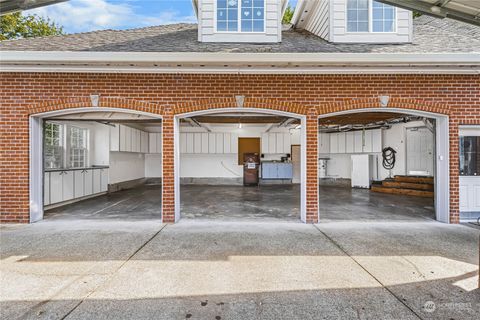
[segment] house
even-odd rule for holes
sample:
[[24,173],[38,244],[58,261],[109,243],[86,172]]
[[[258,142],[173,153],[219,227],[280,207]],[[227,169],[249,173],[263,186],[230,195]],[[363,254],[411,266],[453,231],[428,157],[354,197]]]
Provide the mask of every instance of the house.
[[2,222],[28,223],[64,215],[83,217],[152,218],[172,224],[182,218],[277,219],[316,223],[325,220],[364,218],[382,220],[421,217],[451,223],[478,217],[480,209],[480,27],[456,21],[423,16],[413,19],[412,12],[370,0],[298,1],[291,27],[280,23],[288,2],[272,0],[193,0],[199,24],[177,24],[118,31],[108,30],[43,38],[1,41],[0,100],[2,119],[0,202]]

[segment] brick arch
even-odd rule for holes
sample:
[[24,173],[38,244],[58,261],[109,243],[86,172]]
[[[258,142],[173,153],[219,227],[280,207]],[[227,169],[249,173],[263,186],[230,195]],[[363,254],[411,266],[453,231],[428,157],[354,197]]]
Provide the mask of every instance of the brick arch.
[[[451,110],[443,104],[420,100],[421,99],[405,99],[393,97],[393,99],[391,96],[387,107],[385,107],[385,112],[389,112],[389,108],[395,108],[416,111],[422,111],[445,115],[451,115]],[[360,109],[379,108],[380,106],[379,98],[366,98],[364,99],[355,99],[339,102],[334,102],[317,106],[317,110],[319,115],[323,114]]]
[[[137,111],[161,115],[165,113],[166,106],[138,100],[112,97],[100,97],[99,103],[98,107],[114,108]],[[32,105],[26,108],[29,115],[39,114],[47,112],[71,109],[92,107],[90,97],[80,97],[76,98],[73,98],[50,101]]]
[[[263,109],[293,113],[301,115],[306,115],[309,109],[304,105],[279,100],[258,98],[245,97],[243,108]],[[174,109],[174,114],[181,114],[199,111],[215,109],[232,108],[238,107],[235,97],[230,97],[232,98],[198,100],[194,102],[186,102],[177,104]]]

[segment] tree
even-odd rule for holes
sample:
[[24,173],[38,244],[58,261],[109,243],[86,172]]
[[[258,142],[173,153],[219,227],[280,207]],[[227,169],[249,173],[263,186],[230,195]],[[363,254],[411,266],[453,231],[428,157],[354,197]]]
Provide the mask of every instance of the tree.
[[285,13],[283,17],[282,22],[284,24],[290,24],[292,18],[294,13],[294,11],[291,7],[289,4],[285,11]]
[[59,35],[63,34],[63,28],[48,18],[44,18],[37,15],[24,15],[20,12],[13,13],[0,16],[0,40],[1,40],[36,37],[42,36]]

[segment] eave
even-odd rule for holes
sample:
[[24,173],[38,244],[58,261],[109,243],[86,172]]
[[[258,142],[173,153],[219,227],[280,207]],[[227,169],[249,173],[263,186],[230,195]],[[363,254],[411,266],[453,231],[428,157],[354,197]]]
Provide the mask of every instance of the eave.
[[371,74],[379,73],[396,74],[409,74],[413,73],[434,74],[480,74],[480,53],[397,54],[389,53],[238,53],[160,52],[66,52],[2,51],[1,55],[0,72],[68,72],[91,73],[207,73],[230,74]]

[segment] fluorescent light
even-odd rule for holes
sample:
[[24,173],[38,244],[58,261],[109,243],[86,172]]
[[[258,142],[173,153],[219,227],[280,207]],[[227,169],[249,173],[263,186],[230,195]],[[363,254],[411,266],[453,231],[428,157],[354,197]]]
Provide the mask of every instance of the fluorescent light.
[[241,129],[242,127],[242,123],[239,123],[238,128]]

